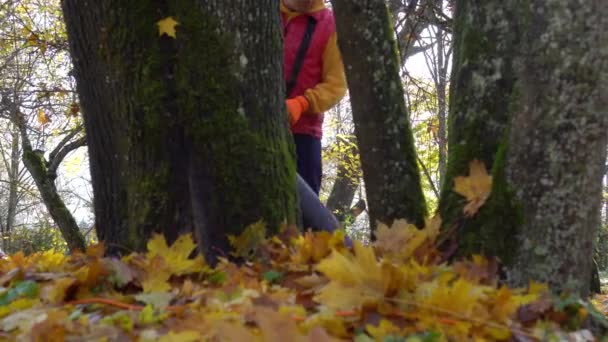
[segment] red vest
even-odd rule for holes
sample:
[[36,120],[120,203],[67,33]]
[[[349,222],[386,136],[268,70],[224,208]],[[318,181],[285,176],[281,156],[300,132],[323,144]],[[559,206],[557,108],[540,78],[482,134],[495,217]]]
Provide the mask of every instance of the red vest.
[[[289,99],[300,95],[304,95],[305,90],[312,88],[322,81],[323,54],[328,40],[335,31],[335,22],[332,12],[328,9],[323,9],[317,12],[305,15],[301,15],[294,17],[288,22],[285,14],[283,14],[284,58],[284,72],[285,82],[290,77],[297,53],[308,24],[309,16],[314,17],[317,21],[310,43],[295,84],[290,94],[286,94]],[[316,115],[307,114],[303,114],[300,119],[291,129],[292,133],[297,134],[305,134],[320,138],[322,135],[323,113],[316,113]]]

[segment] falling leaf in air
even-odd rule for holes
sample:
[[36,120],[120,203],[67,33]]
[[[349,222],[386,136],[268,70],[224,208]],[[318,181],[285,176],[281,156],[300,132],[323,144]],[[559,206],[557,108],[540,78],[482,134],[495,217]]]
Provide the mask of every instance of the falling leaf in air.
[[463,210],[466,216],[472,216],[476,214],[479,209],[485,202],[490,195],[492,184],[492,176],[488,174],[484,164],[478,160],[474,160],[469,163],[469,176],[466,177],[462,176],[455,177],[453,190],[467,199],[467,203]]
[[76,117],[78,114],[80,110],[80,107],[78,103],[74,102],[73,101],[70,105],[68,113],[68,116]]
[[161,36],[165,34],[170,37],[175,38],[176,38],[176,31],[175,27],[179,24],[173,17],[170,16],[165,18],[158,21],[157,23],[159,32],[159,36]]
[[50,120],[46,113],[42,110],[39,110],[37,114],[37,119],[40,124],[43,125],[44,125],[51,121]]

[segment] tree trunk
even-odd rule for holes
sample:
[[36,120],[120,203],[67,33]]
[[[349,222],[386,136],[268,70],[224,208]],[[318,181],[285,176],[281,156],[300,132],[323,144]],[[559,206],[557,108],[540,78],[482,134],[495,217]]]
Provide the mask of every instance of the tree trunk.
[[9,179],[9,189],[8,206],[6,222],[2,236],[3,250],[7,250],[9,246],[5,245],[10,241],[10,235],[13,229],[15,223],[18,201],[18,191],[20,156],[20,134],[18,126],[11,123],[11,149],[10,168],[8,177]]
[[[110,253],[143,249],[151,232],[163,232],[170,241],[181,232],[195,229],[203,252],[212,260],[217,253],[228,251],[227,234],[239,234],[247,225],[263,219],[271,232],[276,232],[282,221],[294,222],[296,210],[294,149],[289,135],[283,101],[282,54],[278,6],[274,0],[244,1],[230,0],[138,1],[100,0],[96,1],[64,0],[63,7],[86,125],[95,202],[96,226],[99,238],[106,242]],[[171,16],[177,23],[175,37],[159,33],[158,21]]]
[[603,220],[603,225],[607,227],[608,227],[608,164],[605,168],[604,182],[603,201],[603,208],[604,206],[603,213],[604,213]]
[[448,79],[447,75],[448,65],[449,53],[446,54],[445,40],[445,31],[440,27],[438,27],[436,36],[437,42],[437,51],[436,84],[435,84],[437,92],[438,136],[438,155],[439,159],[438,163],[439,173],[439,178],[438,183],[440,187],[445,178],[447,163],[447,91],[446,93]]
[[520,98],[513,120],[507,157],[507,173],[521,206],[524,218],[519,237],[519,249],[515,265],[510,273],[513,283],[523,285],[532,279],[550,284],[555,291],[566,290],[583,295],[588,294],[592,267],[593,242],[599,222],[608,129],[608,52],[608,7],[600,0],[583,2],[568,0],[548,2],[536,0],[524,12],[522,54],[517,70],[519,78],[517,93]]
[[336,144],[340,154],[340,158],[338,162],[336,178],[326,204],[328,209],[336,215],[339,221],[343,222],[351,205],[359,183],[359,178],[351,169],[355,163],[355,159],[358,153],[355,136],[347,136],[345,137],[338,137]]
[[439,203],[439,211],[446,228],[458,225],[456,238],[458,242],[458,254],[463,255],[482,253],[496,255],[504,262],[508,263],[515,247],[514,228],[517,216],[511,216],[511,194],[500,174],[495,174],[491,197],[475,218],[462,219],[465,199],[452,190],[454,177],[468,174],[469,162],[474,159],[481,160],[490,171],[494,166],[499,148],[503,145],[510,114],[510,99],[515,80],[512,70],[513,59],[516,53],[517,32],[514,24],[518,14],[511,10],[511,2],[479,0],[457,0],[454,18],[454,58],[450,85],[448,153],[448,163]]
[[356,134],[359,147],[364,180],[367,191],[370,219],[370,223],[373,231],[378,221],[390,224],[396,219],[403,218],[419,226],[423,226],[426,213],[425,200],[422,191],[413,137],[405,104],[403,88],[399,74],[400,62],[394,38],[394,34],[385,1],[381,0],[333,0],[340,48],[343,55],[349,88]]

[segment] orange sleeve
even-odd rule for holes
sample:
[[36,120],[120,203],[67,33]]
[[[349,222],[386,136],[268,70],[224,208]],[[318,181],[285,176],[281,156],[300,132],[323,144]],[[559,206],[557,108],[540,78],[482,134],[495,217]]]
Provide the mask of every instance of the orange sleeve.
[[335,32],[329,39],[323,54],[322,81],[313,88],[306,90],[304,95],[310,103],[310,111],[307,113],[320,113],[326,111],[338,103],[342,99],[346,92],[347,87],[343,63],[337,42],[337,36]]

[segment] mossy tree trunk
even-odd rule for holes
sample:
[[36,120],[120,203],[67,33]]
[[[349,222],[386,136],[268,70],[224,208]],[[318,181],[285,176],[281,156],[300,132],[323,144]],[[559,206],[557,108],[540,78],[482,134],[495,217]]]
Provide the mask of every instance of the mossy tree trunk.
[[[294,151],[289,135],[283,101],[282,52],[278,3],[272,0],[246,1],[227,0],[141,1],[102,0],[95,1],[63,0],[63,7],[85,120],[90,154],[98,237],[105,241],[111,253],[143,249],[151,232],[163,232],[170,241],[180,233],[195,230],[202,250],[211,260],[219,253],[227,252],[227,234],[238,234],[248,225],[263,219],[273,233],[283,221],[294,222],[296,209]],[[158,21],[168,17],[178,21],[175,38],[159,33]]]
[[86,247],[86,242],[84,237],[80,230],[74,217],[59,194],[55,184],[57,176],[57,170],[60,164],[69,153],[86,144],[84,137],[74,139],[81,129],[76,129],[62,140],[49,155],[48,161],[41,152],[33,150],[28,134],[26,123],[22,113],[20,113],[15,104],[11,111],[11,117],[13,122],[19,130],[21,143],[22,157],[22,161],[32,177],[41,196],[43,202],[48,212],[57,226],[70,251],[85,251]]
[[[550,5],[543,1],[457,1],[455,20],[455,54],[450,103],[450,144],[447,180],[444,184],[440,206],[441,213],[447,225],[458,224],[459,254],[483,253],[500,256],[512,283],[525,286],[530,279],[549,283],[555,291],[568,290],[584,295],[588,293],[592,266],[593,238],[599,224],[603,168],[605,164],[608,123],[606,88],[607,84],[607,35],[606,7],[595,1],[581,3],[567,0],[553,1]],[[473,159],[480,159],[493,171],[492,195],[474,218],[465,220],[462,214],[463,198],[451,191],[454,176],[467,174],[468,163]]]
[[593,245],[600,222],[602,187],[608,138],[608,6],[601,0],[580,2],[572,0],[552,1],[534,0],[526,7],[522,23],[523,40],[521,48],[522,54],[515,68],[518,76],[517,92],[520,96],[514,114],[506,161],[508,179],[521,205],[524,219],[518,240],[520,247],[510,275],[514,284],[525,285],[531,279],[548,283],[556,290],[567,290],[584,295],[588,294],[593,265]]
[[450,228],[455,225],[459,228],[456,235],[460,255],[479,253],[498,255],[504,262],[508,262],[512,256],[511,252],[515,246],[514,228],[508,224],[516,218],[511,216],[505,221],[502,214],[511,215],[510,193],[500,179],[501,175],[496,173],[492,196],[477,216],[470,219],[463,219],[462,211],[466,200],[453,191],[454,177],[468,174],[470,160],[476,159],[481,160],[490,171],[496,164],[498,150],[504,142],[511,111],[511,95],[515,81],[515,76],[512,71],[513,60],[516,54],[517,33],[515,23],[517,15],[512,9],[514,1],[461,0],[456,2],[453,39],[454,50],[451,80],[448,122],[448,163],[439,203],[439,211],[445,227]]
[[364,181],[366,186],[371,226],[373,231],[378,221],[391,225],[394,219],[404,218],[419,226],[423,226],[426,213],[426,206],[421,185],[413,136],[405,103],[403,89],[399,73],[400,59],[396,48],[393,26],[384,0],[333,0],[340,47],[345,65],[355,126],[355,132],[359,147]]
[[336,177],[331,191],[326,203],[327,208],[335,214],[339,221],[344,222],[351,205],[360,182],[358,172],[353,170],[353,167],[359,164],[355,161],[359,154],[355,137],[351,135],[345,136],[338,136],[336,143],[339,154]]

